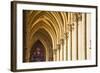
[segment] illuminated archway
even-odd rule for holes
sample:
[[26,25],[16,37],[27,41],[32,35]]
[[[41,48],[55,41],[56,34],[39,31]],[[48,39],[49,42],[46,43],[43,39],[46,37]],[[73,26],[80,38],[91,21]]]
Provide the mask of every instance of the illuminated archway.
[[44,28],[41,28],[39,29],[33,34],[32,39],[32,44],[34,45],[37,40],[38,42],[38,40],[44,45],[46,53],[46,61],[52,61],[53,59],[53,47],[52,49],[53,45],[52,39],[49,33],[48,34],[48,30],[47,32]]
[[[24,45],[25,53],[24,51],[25,58],[25,62],[29,62],[30,58],[31,50],[34,48],[32,48],[37,41],[39,40],[44,47],[45,47],[46,61],[55,61],[72,60],[78,60],[80,56],[80,59],[85,59],[83,58],[88,56],[84,55],[87,53],[84,47],[89,48],[83,43],[87,43],[88,44],[90,39],[88,37],[88,43],[87,40],[83,37],[86,37],[87,34],[83,32],[86,32],[85,28],[86,26],[84,25],[88,24],[89,26],[87,27],[90,27],[89,23],[90,16],[89,14],[81,13],[71,12],[49,11],[33,10],[25,10],[24,13],[25,14],[24,16],[23,14],[25,23],[24,21],[25,30],[24,34],[25,38],[25,47]],[[86,31],[88,32],[91,30]],[[81,39],[82,41],[82,42],[80,41]],[[87,17],[88,15],[88,19]],[[87,20],[88,22],[86,22]],[[88,36],[90,36],[89,34]]]

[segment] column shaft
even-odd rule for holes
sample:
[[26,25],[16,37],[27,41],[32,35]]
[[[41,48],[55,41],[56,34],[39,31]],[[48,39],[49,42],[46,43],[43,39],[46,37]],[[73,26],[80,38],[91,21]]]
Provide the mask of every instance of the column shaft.
[[80,59],[78,57],[78,15],[76,13],[76,60]]
[[84,41],[85,47],[85,59],[87,59],[87,16],[85,12],[85,28],[84,29],[85,33],[84,37],[85,43]]
[[66,60],[68,60],[68,33],[66,33]]

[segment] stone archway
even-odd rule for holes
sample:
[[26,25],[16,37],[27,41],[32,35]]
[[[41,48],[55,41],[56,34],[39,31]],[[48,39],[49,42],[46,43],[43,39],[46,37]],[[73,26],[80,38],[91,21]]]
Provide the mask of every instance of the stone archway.
[[[52,40],[50,34],[47,32],[49,31],[47,31],[43,28],[38,29],[35,33],[34,32],[31,42],[32,40],[32,48],[31,49],[33,49],[34,43],[35,45],[37,41],[41,42],[39,44],[43,46],[42,49],[44,46],[45,52],[45,56],[46,54],[45,59],[45,61],[52,61],[53,59],[53,47],[52,49],[53,45]],[[30,55],[31,55],[31,51],[32,52],[30,49]],[[37,42],[37,44],[38,44],[38,43]]]
[[[72,60],[87,59],[87,50],[85,50],[89,48],[89,46],[86,46],[90,43],[91,39],[89,38],[90,36],[90,34],[88,35],[86,33],[91,33],[90,32],[89,28],[87,31],[85,29],[89,27],[90,27],[90,19],[91,15],[89,14],[84,13],[70,12],[51,11],[31,10],[24,10],[23,13],[25,14],[23,16],[24,20],[23,24],[24,23],[23,27],[24,35],[23,33],[24,39],[23,38],[24,44],[24,46],[23,62],[29,62],[30,58],[30,53],[33,46],[38,39],[44,46],[46,50],[46,61],[59,61]],[[88,25],[86,28],[87,23]],[[85,33],[83,32],[87,32]],[[89,40],[86,40],[87,39]],[[83,41],[80,41],[81,40]]]

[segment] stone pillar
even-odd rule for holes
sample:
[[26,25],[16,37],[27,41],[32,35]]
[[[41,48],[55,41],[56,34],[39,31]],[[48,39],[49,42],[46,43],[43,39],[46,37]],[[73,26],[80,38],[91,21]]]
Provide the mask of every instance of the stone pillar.
[[73,50],[72,45],[73,47],[72,43],[73,45],[72,40],[72,35],[73,37],[72,32],[73,28],[74,30],[73,18],[73,13],[71,13],[70,12],[69,17],[70,20],[68,25],[69,29],[69,44],[68,42],[69,46],[69,52],[71,53],[68,54],[70,58],[68,59],[72,60],[72,54]]
[[[81,54],[81,60],[84,60],[85,59],[85,34],[86,32],[85,32],[85,14],[84,13],[82,13],[82,20],[81,20],[81,24],[79,26],[81,25],[81,29],[79,31],[81,30],[80,34],[83,34],[81,35],[81,39],[78,40],[81,40],[81,48],[80,48],[80,51],[81,53],[80,54]],[[79,28],[80,28],[80,27]],[[80,44],[79,45],[80,45]]]
[[57,48],[55,51],[55,61],[57,61]]
[[67,61],[68,59],[68,33],[69,32],[65,33],[65,43],[66,43],[65,47],[66,55],[65,53],[66,57],[65,55]]
[[64,61],[64,39],[61,39],[60,42],[60,60],[63,61]]
[[57,60],[55,61],[59,61],[59,51],[57,47],[56,49],[57,53],[56,54],[57,59],[56,57]]
[[70,26],[70,60],[72,60],[72,26]]
[[57,61],[60,61],[60,44],[57,44]]
[[72,60],[72,50],[73,52],[72,47],[72,32],[74,24],[69,24],[69,28],[70,36],[69,34],[70,38],[70,60]]
[[[84,50],[81,52],[83,52],[82,56],[83,58],[81,59],[87,59],[87,40],[88,42],[87,37],[87,31],[89,28],[87,30],[87,14],[86,13],[82,13],[82,32],[83,30],[82,34],[83,38],[82,39],[82,49],[80,50]],[[89,31],[88,35],[90,33]],[[89,24],[88,23],[88,25],[89,25]]]
[[80,59],[79,58],[78,55],[79,57],[78,52],[78,14],[77,13],[75,14],[76,18],[76,60]]
[[30,12],[24,11],[23,12],[24,16],[23,14],[24,21],[22,22],[24,23],[23,28],[23,34],[24,38],[23,36],[24,41],[23,39],[24,44],[23,42],[24,47],[23,45],[24,50],[24,54],[25,52],[23,59],[25,56],[25,62],[29,62],[30,60],[30,53],[31,47],[30,49],[31,44],[30,46],[31,43],[30,38],[30,25],[27,25],[28,21],[27,22],[28,17],[28,13]]
[[54,51],[54,61],[57,61],[57,49],[54,49],[53,53]]
[[55,61],[55,48],[53,51],[53,61]]
[[66,33],[64,33],[64,59],[65,61],[68,60],[68,32]]
[[25,48],[24,51],[23,55],[24,54],[23,56],[24,58],[24,62],[29,62],[30,60],[30,52],[28,48]]
[[71,39],[70,34],[70,30],[69,32],[70,28],[71,18],[71,14],[72,13],[68,12],[68,25],[67,23],[68,27],[68,37],[69,35],[68,40],[68,50],[67,48],[68,53],[67,51],[68,55],[67,59],[70,60],[70,50],[71,52],[70,45],[70,37]]
[[85,59],[87,59],[87,14],[85,13],[84,17],[85,21],[85,25],[84,32],[85,30],[84,36],[84,40],[85,40],[84,44],[85,48]]

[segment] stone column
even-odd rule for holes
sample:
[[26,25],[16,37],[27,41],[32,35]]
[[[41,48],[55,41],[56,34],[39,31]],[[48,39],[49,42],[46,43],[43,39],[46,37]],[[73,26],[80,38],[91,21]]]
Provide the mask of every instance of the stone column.
[[79,59],[78,54],[78,14],[77,13],[75,14],[76,18],[76,60],[78,60]]
[[64,34],[65,36],[65,55],[64,53],[65,57],[65,60],[68,60],[68,32]]
[[23,36],[24,41],[23,39],[24,44],[23,42],[24,47],[23,45],[24,51],[25,55],[24,53],[23,58],[25,58],[25,62],[29,62],[30,60],[30,49],[31,51],[30,44],[30,25],[27,25],[28,21],[27,22],[28,17],[28,13],[30,13],[26,11],[22,12],[24,13],[23,17],[24,19],[23,24],[24,22],[23,29],[23,34],[24,38]]
[[57,61],[57,49],[54,49],[54,61]]
[[69,14],[70,18],[69,17],[70,20],[68,25],[69,29],[69,39],[70,43],[69,41],[70,46],[69,50],[70,50],[69,56],[70,54],[70,60],[72,60],[72,50],[73,52],[72,45],[72,30],[74,29],[73,18],[73,13],[71,13]]
[[60,42],[60,52],[61,50],[60,55],[60,60],[63,61],[64,61],[64,39],[61,39]]
[[57,44],[57,60],[60,61],[60,44]]
[[72,47],[72,32],[74,25],[75,24],[69,24],[69,28],[70,36],[69,34],[70,38],[70,60],[72,60],[72,50],[73,52]]
[[55,61],[57,61],[57,48],[55,51]]
[[70,60],[72,60],[72,26],[70,26],[70,58],[71,56]]
[[84,41],[85,51],[85,59],[87,59],[87,14],[85,12],[84,17],[85,21],[85,25],[84,32],[85,30],[84,34],[84,38],[85,42]]
[[[81,49],[83,53],[82,55],[82,59],[87,59],[87,40],[88,42],[87,37],[87,31],[89,28],[87,30],[87,14],[86,13],[82,13],[82,32],[83,30],[82,34],[83,38],[82,39],[82,49]],[[89,24],[88,23],[88,25],[89,25]],[[89,33],[90,33],[90,32],[89,31]]]
[[56,48],[57,52],[56,53],[56,61],[59,61],[59,52],[58,48]]

